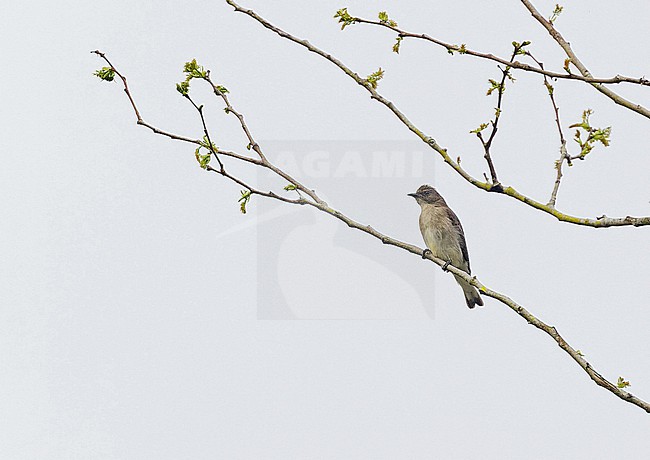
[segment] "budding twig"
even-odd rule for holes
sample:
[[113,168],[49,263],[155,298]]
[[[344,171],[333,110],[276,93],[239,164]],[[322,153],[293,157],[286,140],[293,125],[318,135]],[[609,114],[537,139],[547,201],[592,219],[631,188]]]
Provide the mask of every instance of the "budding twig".
[[[491,133],[486,141],[482,134],[482,129],[485,125],[475,131],[477,136],[481,142],[484,149],[484,158],[488,164],[492,181],[492,187],[491,191],[501,191],[502,187],[499,182],[490,152],[491,147],[498,130],[498,125],[502,112],[502,103],[506,80],[507,78],[514,79],[510,74],[510,64],[501,69],[502,74],[502,78],[500,82],[496,87],[498,96],[494,119],[491,122]],[[513,43],[514,48],[510,61],[512,63],[523,47],[530,42],[524,42],[523,44]],[[493,86],[488,92],[488,96],[495,87]],[[489,80],[493,85],[495,84],[493,80]]]

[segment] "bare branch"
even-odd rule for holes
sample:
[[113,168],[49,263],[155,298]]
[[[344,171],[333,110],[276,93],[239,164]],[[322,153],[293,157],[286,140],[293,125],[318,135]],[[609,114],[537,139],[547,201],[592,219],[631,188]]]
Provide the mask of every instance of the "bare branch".
[[562,170],[564,161],[568,158],[566,147],[566,142],[562,141],[560,148],[560,158],[555,162],[556,176],[553,189],[549,200],[548,205],[552,207],[555,207],[558,192],[563,174]]
[[429,136],[417,127],[390,101],[384,97],[363,78],[354,72],[337,58],[313,45],[309,41],[298,38],[290,34],[267,21],[252,10],[243,8],[232,0],[225,0],[228,4],[234,7],[235,11],[243,13],[254,19],[262,25],[280,36],[300,45],[312,52],[322,57],[336,66],[363,88],[371,94],[371,98],[381,103],[394,113],[401,122],[431,148],[438,152],[445,162],[468,182],[478,188],[488,191],[502,193],[543,212],[547,213],[564,222],[597,228],[603,228],[619,226],[643,226],[650,225],[650,216],[640,217],[629,216],[618,218],[603,216],[595,219],[574,216],[560,212],[553,207],[535,200],[519,192],[511,186],[495,187],[487,181],[483,182],[475,178],[462,168],[458,162],[454,161],[447,151],[438,144],[433,137]]
[[[551,36],[559,45],[563,49],[573,65],[577,68],[583,77],[588,78],[594,78],[590,72],[573,51],[570,45],[557,30],[552,23],[542,16],[529,0],[520,0],[538,22],[544,26]],[[595,88],[603,94],[613,100],[615,103],[627,108],[645,117],[650,118],[650,111],[639,104],[634,103],[622,97],[607,87],[602,85],[603,82],[588,82]],[[644,84],[648,85],[647,79]]]
[[150,124],[142,119],[137,120],[137,124],[148,128],[156,134],[162,135],[170,138],[171,139],[195,144],[200,145],[201,141],[197,139],[193,139],[183,136],[178,135],[170,132],[164,131]]

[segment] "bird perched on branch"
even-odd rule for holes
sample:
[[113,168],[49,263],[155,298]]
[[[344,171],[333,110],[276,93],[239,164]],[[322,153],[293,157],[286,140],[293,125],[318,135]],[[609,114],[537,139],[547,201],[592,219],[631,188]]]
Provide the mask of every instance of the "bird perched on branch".
[[[443,267],[446,271],[449,264],[470,274],[471,272],[468,251],[463,228],[457,216],[448,206],[440,194],[432,187],[428,185],[423,185],[415,192],[407,195],[414,197],[421,208],[421,213],[419,219],[419,225],[425,243],[428,249],[423,253],[423,257],[428,250],[432,255],[446,261]],[[467,306],[471,309],[476,305],[483,306],[483,302],[477,289],[471,285],[461,277],[454,275],[457,282],[463,290]]]

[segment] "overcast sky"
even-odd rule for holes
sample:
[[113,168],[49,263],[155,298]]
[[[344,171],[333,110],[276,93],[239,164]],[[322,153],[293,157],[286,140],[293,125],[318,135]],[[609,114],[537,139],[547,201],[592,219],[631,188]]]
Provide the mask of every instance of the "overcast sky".
[[[91,74],[104,64],[88,51],[100,48],[126,74],[145,121],[190,138],[203,135],[195,110],[174,90],[184,62],[195,57],[230,94],[269,158],[285,165],[337,209],[396,238],[422,246],[417,221],[420,208],[407,195],[424,182],[436,186],[464,224],[474,273],[489,287],[507,294],[553,326],[610,381],[623,375],[635,395],[650,400],[649,228],[590,229],[560,222],[514,200],[471,187],[364,91],[332,64],[273,33],[219,1],[37,1],[7,4],[0,20],[3,47],[0,100],[2,106],[0,232],[0,454],[3,459],[231,459],[345,458],[544,459],[641,458],[647,451],[650,418],[642,411],[598,387],[555,343],[498,302],[485,298],[486,307],[469,311],[453,278],[417,256],[391,248],[324,215],[254,198],[243,216],[237,203],[241,188],[199,168],[191,145],[170,141],[138,126],[119,83],[103,83]],[[391,52],[395,34],[357,24],[342,32],[332,16],[340,6],[366,18],[386,9],[404,28],[501,56],[509,55],[512,41],[532,40],[531,50],[550,68],[561,70],[565,56],[519,2],[330,1],[240,0],[272,22],[336,55],[361,75],[385,69],[379,89],[477,178],[487,172],[479,142],[468,132],[491,117],[496,100],[485,96],[489,79],[500,76],[495,64],[405,39],[399,56]],[[567,137],[583,110],[591,107],[594,127],[612,126],[612,145],[565,169],[557,207],[580,217],[650,215],[648,120],[621,108],[590,87],[574,82],[557,82],[555,91]],[[552,189],[558,141],[546,92],[539,77],[515,72],[516,83],[508,87],[493,155],[501,181],[545,203]],[[650,76],[649,2],[567,1],[556,24],[594,75]],[[206,88],[195,83],[192,94],[204,105],[216,145],[246,153],[243,133]],[[233,164],[233,172],[280,193],[285,184]],[[650,89],[620,85],[613,89],[649,107]],[[556,2],[537,0],[535,5],[548,16]]]

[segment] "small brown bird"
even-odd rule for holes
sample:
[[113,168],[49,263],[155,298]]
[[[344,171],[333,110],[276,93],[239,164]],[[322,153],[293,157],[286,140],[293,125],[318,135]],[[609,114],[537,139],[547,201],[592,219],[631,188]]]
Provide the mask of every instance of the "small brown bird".
[[[434,256],[447,261],[443,269],[450,264],[470,274],[471,272],[468,251],[463,229],[457,216],[448,206],[440,194],[432,187],[428,185],[422,185],[416,192],[407,195],[414,197],[421,208],[421,213],[419,219],[419,225],[423,238],[428,249]],[[453,275],[463,290],[467,305],[471,309],[476,305],[483,306],[483,302],[477,289],[459,276]]]

